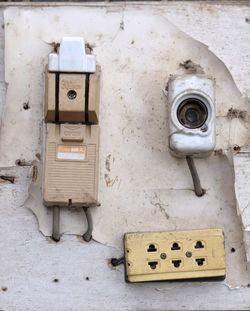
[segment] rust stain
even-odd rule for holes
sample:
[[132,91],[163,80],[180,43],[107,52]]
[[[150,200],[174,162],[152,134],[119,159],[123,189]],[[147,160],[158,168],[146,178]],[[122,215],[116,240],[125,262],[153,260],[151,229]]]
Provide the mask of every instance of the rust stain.
[[60,46],[60,43],[58,42],[54,42],[54,41],[48,44],[51,45],[53,48],[53,52],[56,53],[57,53]]
[[116,266],[115,268],[111,263],[112,258],[108,258],[107,261],[107,263],[110,269],[112,270],[116,270]]
[[120,8],[114,9],[112,8],[107,8],[106,11],[107,14],[114,13],[119,13],[123,10]]
[[235,109],[234,110],[232,106],[228,111],[227,116],[229,119],[238,118],[244,120],[245,120],[247,115],[247,111],[243,110]]
[[83,237],[81,235],[77,235],[77,238],[80,243],[84,243]]
[[50,244],[55,244],[58,242],[54,241],[51,237],[46,237],[46,241]]
[[106,169],[109,173],[110,171],[110,164],[111,154],[109,154],[106,158],[105,167],[106,165]]
[[114,185],[118,180],[118,176],[114,176],[116,177],[112,179],[113,178],[110,178],[109,174],[104,174],[104,177],[106,184],[107,187],[113,187]]
[[214,150],[214,155],[217,156],[223,155],[223,149],[217,149],[219,150]]
[[37,166],[33,166],[32,177],[32,182],[35,182],[37,180],[38,174],[38,170]]
[[195,63],[191,60],[189,59],[184,62],[179,64],[180,67],[184,67],[185,70],[186,68],[187,73],[198,74],[203,74],[205,73],[203,69],[200,65]]

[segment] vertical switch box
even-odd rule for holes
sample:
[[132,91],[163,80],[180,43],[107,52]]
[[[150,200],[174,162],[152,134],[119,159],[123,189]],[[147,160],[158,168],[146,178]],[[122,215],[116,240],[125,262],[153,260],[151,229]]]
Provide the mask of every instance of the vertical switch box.
[[[100,87],[100,66],[97,66],[95,74],[61,73],[46,72],[46,92],[45,115],[45,122],[57,122],[61,123],[65,122],[78,123],[84,123],[97,124],[99,117]],[[86,120],[86,110],[88,111]],[[56,115],[58,115],[58,119],[56,121]],[[57,74],[59,78],[55,78]],[[58,112],[56,111],[58,105]]]
[[96,205],[98,200],[98,171],[99,125],[66,124],[62,124],[46,123],[46,146],[45,159],[44,182],[43,188],[44,190],[44,204],[47,206],[59,205],[63,206],[68,205],[77,206],[81,206],[86,204],[90,205]]

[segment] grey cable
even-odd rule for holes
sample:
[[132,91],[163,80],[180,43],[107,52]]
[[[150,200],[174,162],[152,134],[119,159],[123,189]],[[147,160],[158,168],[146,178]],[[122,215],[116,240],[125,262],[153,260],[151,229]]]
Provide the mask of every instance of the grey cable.
[[91,214],[90,209],[89,207],[83,207],[83,209],[85,213],[88,225],[87,231],[83,234],[83,239],[87,242],[89,242],[92,238],[93,227],[93,223]]
[[52,237],[53,239],[58,242],[60,239],[60,207],[58,206],[53,206],[53,220]]
[[189,169],[192,177],[194,186],[195,194],[199,197],[203,196],[205,193],[205,191],[201,186],[200,180],[195,166],[194,161],[192,157],[193,156],[186,156],[186,160],[188,164]]

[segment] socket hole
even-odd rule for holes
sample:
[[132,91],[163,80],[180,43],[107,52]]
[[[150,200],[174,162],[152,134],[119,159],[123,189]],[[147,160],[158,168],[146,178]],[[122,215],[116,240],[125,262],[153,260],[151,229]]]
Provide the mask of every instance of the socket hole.
[[178,243],[176,241],[174,244],[173,242],[173,246],[172,244],[171,250],[180,250],[180,247]]
[[204,248],[204,246],[202,242],[201,241],[197,241],[195,247],[196,249],[203,248]]
[[203,266],[205,259],[206,258],[197,258],[196,261],[198,266]]
[[148,262],[148,264],[150,267],[150,268],[154,270],[155,269],[156,269],[158,262],[156,261],[152,262]]
[[202,101],[195,98],[188,98],[181,102],[181,103],[178,108],[177,112],[177,116],[179,121],[184,127],[192,129],[198,128],[202,126],[205,123],[207,119],[208,113],[206,105]]
[[71,90],[69,91],[68,91],[67,95],[70,100],[72,100],[76,98],[77,96],[77,94],[75,90]]
[[156,252],[157,250],[154,244],[150,244],[148,248],[147,252]]
[[173,264],[175,268],[179,268],[181,263],[181,260],[172,260],[172,264]]
[[231,248],[231,251],[232,253],[236,251],[235,248]]

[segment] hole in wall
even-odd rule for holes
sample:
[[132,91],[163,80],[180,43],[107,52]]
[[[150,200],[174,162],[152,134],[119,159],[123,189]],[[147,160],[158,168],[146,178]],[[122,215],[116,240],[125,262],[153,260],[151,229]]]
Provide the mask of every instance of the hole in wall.
[[30,109],[29,102],[25,102],[24,104],[23,102],[23,109],[26,110]]

